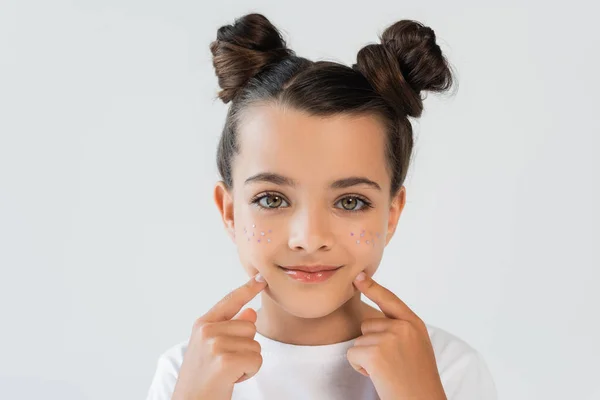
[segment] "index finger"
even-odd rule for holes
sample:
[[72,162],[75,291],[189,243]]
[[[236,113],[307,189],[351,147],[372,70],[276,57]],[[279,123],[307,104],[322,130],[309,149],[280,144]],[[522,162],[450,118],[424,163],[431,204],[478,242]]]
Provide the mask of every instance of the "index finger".
[[411,321],[419,318],[406,304],[391,291],[377,283],[373,278],[368,276],[365,274],[364,280],[355,280],[354,283],[358,290],[362,292],[367,297],[377,304],[383,313],[389,318]]
[[267,286],[266,281],[257,281],[255,276],[254,276],[243,285],[235,289],[229,293],[200,318],[200,320],[208,322],[215,322],[231,320],[241,309],[246,304],[256,296],[261,291]]

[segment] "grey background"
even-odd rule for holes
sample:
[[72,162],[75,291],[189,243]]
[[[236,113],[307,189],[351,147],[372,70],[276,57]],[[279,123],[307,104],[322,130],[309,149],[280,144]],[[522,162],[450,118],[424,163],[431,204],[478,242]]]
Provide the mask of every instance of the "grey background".
[[598,111],[599,71],[597,11],[591,3],[510,2],[440,1],[299,2],[259,1],[250,2],[150,1],[2,1],[0,11],[0,399],[144,399],[160,353],[188,336],[193,322],[226,293],[246,280],[233,245],[225,233],[211,195],[216,176],[215,151],[227,107],[215,98],[217,87],[208,46],[219,27],[252,10],[263,13],[284,32],[289,46],[302,56],[351,64],[361,46],[374,41],[389,23],[405,18],[420,20],[435,30],[440,46],[458,72],[459,88],[455,97],[428,95],[422,119],[415,124],[416,152],[407,183],[407,203],[396,235],[387,248],[376,279],[396,293],[426,321],[458,335],[480,351],[490,366],[502,399],[600,399],[597,383],[600,327],[598,320],[599,213]]

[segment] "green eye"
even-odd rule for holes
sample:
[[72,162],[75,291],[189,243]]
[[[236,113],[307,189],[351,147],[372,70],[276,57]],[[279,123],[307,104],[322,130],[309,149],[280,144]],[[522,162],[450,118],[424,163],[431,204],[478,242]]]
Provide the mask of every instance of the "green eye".
[[[279,208],[282,202],[284,202],[284,201],[281,196],[273,194],[267,194],[257,199],[257,201],[262,207],[267,208]],[[267,200],[264,203],[263,200]]]
[[[367,202],[357,197],[353,197],[349,196],[344,198],[339,201],[342,205],[343,209],[347,211],[360,211],[364,208],[362,207],[370,205]],[[361,204],[365,205],[357,208],[357,204],[360,204],[358,203],[363,203]]]
[[[251,200],[251,203],[257,205],[260,209],[267,210],[272,210],[289,207],[288,202],[283,197],[276,193],[265,193],[260,195]],[[343,211],[352,212],[363,212],[372,207],[371,203],[369,201],[358,196],[347,196],[338,201],[336,204],[341,203]]]

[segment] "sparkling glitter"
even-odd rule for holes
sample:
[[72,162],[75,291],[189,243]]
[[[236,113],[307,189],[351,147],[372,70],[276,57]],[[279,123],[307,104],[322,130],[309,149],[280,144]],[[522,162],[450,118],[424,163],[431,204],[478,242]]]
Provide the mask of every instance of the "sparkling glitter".
[[254,228],[257,226],[254,224],[251,226]]
[[356,243],[359,244],[360,242],[360,240],[357,240]]
[[364,236],[364,232],[359,235],[362,237]]
[[266,234],[263,232],[261,232],[261,235],[264,236]]
[[259,239],[256,241],[260,243],[262,241]]
[[267,239],[267,240],[270,244],[271,240],[271,239]]
[[367,239],[366,244],[369,244],[369,240],[368,241]]
[[355,233],[351,232],[351,236],[354,236],[354,234]]

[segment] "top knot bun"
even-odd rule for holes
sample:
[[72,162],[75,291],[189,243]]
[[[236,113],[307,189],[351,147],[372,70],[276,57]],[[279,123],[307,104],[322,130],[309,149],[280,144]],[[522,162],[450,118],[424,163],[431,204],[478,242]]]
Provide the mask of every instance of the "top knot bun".
[[252,13],[235,20],[234,24],[220,27],[217,32],[217,39],[210,44],[210,49],[213,56],[213,62],[219,85],[222,89],[218,95],[225,104],[231,101],[248,82],[254,76],[267,65],[275,63],[295,53],[289,49],[277,28],[275,28],[267,18],[260,14]]
[[408,20],[401,20],[388,27],[380,37],[381,44],[371,44],[364,47],[357,53],[357,63],[352,66],[364,75],[378,93],[402,116],[420,117],[423,110],[423,102],[420,95],[421,91],[428,91],[441,92],[446,90],[454,83],[448,63],[436,42],[436,36],[432,29],[416,21]]

